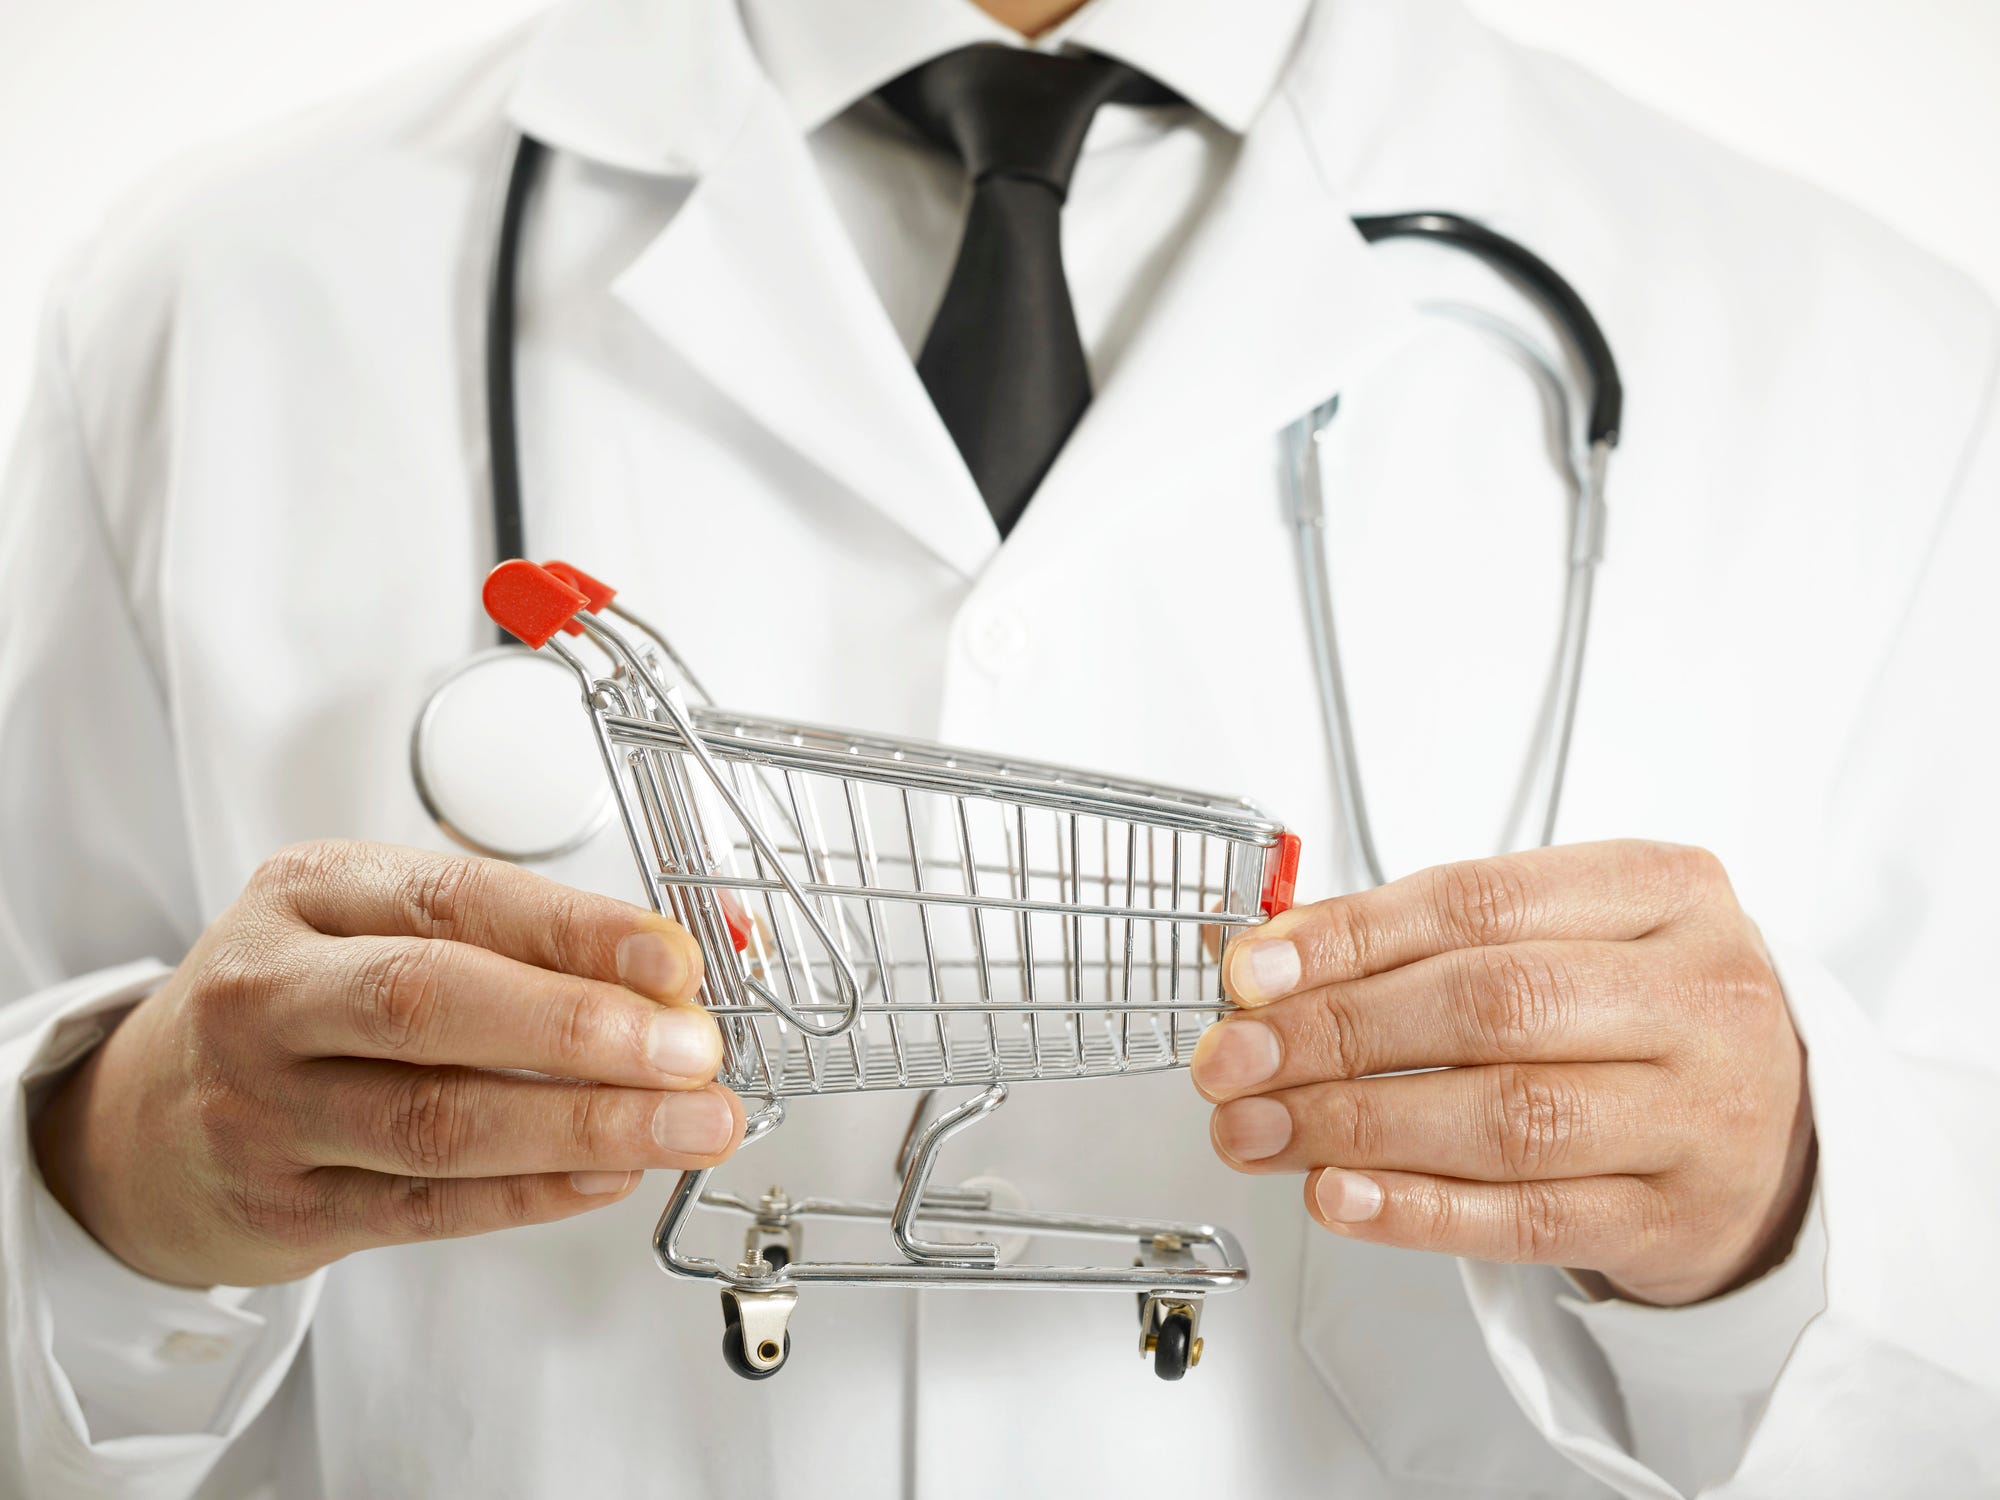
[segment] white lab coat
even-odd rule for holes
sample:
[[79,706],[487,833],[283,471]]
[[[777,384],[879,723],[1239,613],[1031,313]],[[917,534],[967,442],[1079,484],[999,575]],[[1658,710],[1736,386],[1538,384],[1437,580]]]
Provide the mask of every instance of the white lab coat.
[[[1967,1495],[2000,1483],[2000,1212],[1989,1189],[2000,1116],[1990,675],[2000,616],[1994,314],[1964,280],[1808,188],[1728,156],[1555,61],[1497,40],[1443,0],[1323,0],[1223,191],[1004,550],[725,4],[582,1],[528,36],[424,73],[133,207],[83,260],[50,315],[39,389],[0,513],[0,930],[17,998],[0,1016],[0,1078],[43,1078],[88,1038],[56,1022],[141,995],[274,847],[326,834],[444,847],[407,780],[407,729],[429,682],[487,637],[475,596],[489,557],[478,321],[510,117],[566,153],[537,223],[522,347],[527,526],[534,550],[600,568],[657,618],[731,706],[964,742],[1251,794],[1306,835],[1302,900],[1356,883],[1332,810],[1277,481],[1277,429],[1334,390],[1344,393],[1331,543],[1356,722],[1381,845],[1395,870],[1488,851],[1518,779],[1555,629],[1564,520],[1530,388],[1509,364],[1412,307],[1440,294],[1516,308],[1475,269],[1426,247],[1364,249],[1350,215],[1436,205],[1479,216],[1544,253],[1587,295],[1623,360],[1630,407],[1561,836],[1681,839],[1716,849],[1770,941],[1810,1055],[1826,1238],[1823,1297],[1756,1419],[1729,1496]],[[1214,1161],[1194,1091],[1170,1077],[1026,1090],[946,1161],[1008,1180],[1035,1206],[1210,1218],[1238,1229],[1256,1268],[1250,1289],[1209,1305],[1203,1366],[1175,1388],[1145,1374],[1126,1298],[815,1293],[802,1300],[786,1372],[754,1387],[721,1371],[713,1294],[659,1277],[645,1243],[665,1179],[614,1209],[543,1229],[363,1254],[216,1327],[251,1344],[222,1434],[87,1437],[45,1297],[50,1237],[36,1230],[21,1092],[0,1119],[6,1294],[0,1489],[39,1496],[774,1494],[1668,1495],[1553,1271],[1469,1265],[1342,1242],[1305,1220],[1295,1179],[1235,1177]],[[724,1180],[880,1197],[907,1100],[895,1095],[804,1109]],[[632,894],[615,834],[556,872]],[[134,1340],[174,1321],[131,1286]]]

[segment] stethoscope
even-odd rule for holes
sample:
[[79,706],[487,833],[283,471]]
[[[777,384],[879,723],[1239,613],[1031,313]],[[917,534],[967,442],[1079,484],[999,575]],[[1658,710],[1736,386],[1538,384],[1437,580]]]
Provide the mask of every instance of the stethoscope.
[[[421,801],[446,834],[476,852],[526,863],[558,858],[586,845],[612,817],[611,797],[573,701],[575,681],[559,663],[505,644],[470,658],[431,691],[412,731],[411,770]],[[1614,356],[1594,316],[1571,284],[1528,248],[1460,214],[1431,211],[1355,218],[1363,239],[1421,238],[1472,255],[1521,289],[1560,332],[1582,380],[1520,329],[1476,307],[1450,303],[1427,304],[1423,310],[1470,327],[1523,366],[1534,381],[1547,415],[1571,512],[1565,594],[1548,695],[1531,755],[1542,771],[1538,843],[1553,842],[1575,724],[1595,576],[1603,545],[1606,469],[1619,437],[1623,392]],[[1335,396],[1290,425],[1283,436],[1288,516],[1293,529],[1307,629],[1326,736],[1335,804],[1371,884],[1385,883],[1361,777],[1338,644],[1325,546],[1326,508],[1320,456],[1340,403]],[[486,321],[483,371],[496,561],[525,555],[516,376],[518,283],[527,208],[548,149],[523,135],[513,157],[499,219]],[[500,764],[477,754],[501,712],[510,726],[509,753]],[[564,711],[543,714],[541,695],[564,695]],[[523,746],[543,718],[548,745]],[[707,696],[683,667],[684,679],[699,698]],[[555,723],[575,727],[576,739],[565,737]]]

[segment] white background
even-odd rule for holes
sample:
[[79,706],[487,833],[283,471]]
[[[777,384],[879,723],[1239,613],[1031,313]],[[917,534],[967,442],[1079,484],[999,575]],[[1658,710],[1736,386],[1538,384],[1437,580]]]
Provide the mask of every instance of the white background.
[[[1673,112],[1748,153],[1799,172],[1868,207],[1913,238],[1973,272],[2000,299],[2000,0],[1483,0],[1470,1],[1491,20],[1537,44],[1570,54],[1640,98]],[[36,313],[47,277],[122,188],[176,152],[344,92],[433,51],[503,29],[542,5],[531,0],[0,0],[0,434],[11,434],[21,398]]]

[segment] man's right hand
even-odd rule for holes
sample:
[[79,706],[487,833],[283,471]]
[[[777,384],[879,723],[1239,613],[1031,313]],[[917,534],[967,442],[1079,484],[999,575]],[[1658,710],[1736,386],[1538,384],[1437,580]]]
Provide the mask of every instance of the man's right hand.
[[187,1286],[264,1284],[298,1278],[357,1249],[557,1220],[620,1200],[639,1182],[640,1169],[711,1167],[741,1142],[743,1105],[714,1080],[723,1049],[715,1021],[697,1005],[701,952],[685,929],[646,910],[565,887],[500,863],[369,844],[313,843],[284,850],[267,863],[155,994],[136,1007],[45,1108],[34,1126],[36,1155],[53,1194],[104,1247],[147,1276]]

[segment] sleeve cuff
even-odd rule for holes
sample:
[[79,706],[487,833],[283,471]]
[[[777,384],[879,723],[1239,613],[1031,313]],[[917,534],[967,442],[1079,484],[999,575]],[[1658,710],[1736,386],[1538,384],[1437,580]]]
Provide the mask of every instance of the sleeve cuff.
[[42,1262],[42,1295],[51,1314],[53,1361],[69,1383],[92,1444],[133,1437],[194,1433],[229,1439],[241,1431],[275,1388],[303,1337],[317,1293],[318,1279],[272,1287],[195,1290],[155,1282],[130,1269],[101,1247],[36,1180],[31,1195]]
[[35,1165],[27,1122],[49,1088],[106,1036],[120,1014],[152,991],[167,970],[147,962],[88,976],[19,1003],[0,1047],[0,1190],[0,1331],[4,1331],[9,1369],[0,1379],[24,1443],[23,1459],[42,1471],[98,1476],[204,1464],[246,1428],[276,1392],[305,1337],[322,1278],[268,1288],[192,1290],[158,1283],[135,1272],[97,1244],[50,1194]]
[[1637,1441],[1643,1450],[1640,1407],[1662,1396],[1708,1401],[1713,1398],[1761,1398],[1769,1392],[1806,1323],[1825,1309],[1825,1231],[1817,1184],[1790,1257],[1761,1278],[1722,1297],[1688,1307],[1661,1308],[1610,1298],[1562,1295],[1558,1302],[1579,1319],[1606,1358],[1625,1398]]
[[1590,1301],[1575,1295],[1561,1295],[1557,1301],[1582,1324],[1605,1359],[1621,1396],[1632,1453],[1682,1494],[1695,1494],[1730,1475],[1737,1467],[1783,1369],[1807,1324],[1826,1309],[1824,1223],[1817,1186],[1790,1257],[1763,1277],[1725,1296],[1684,1308],[1659,1308],[1614,1299]]

